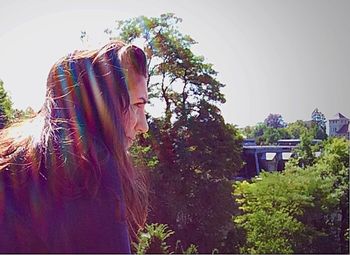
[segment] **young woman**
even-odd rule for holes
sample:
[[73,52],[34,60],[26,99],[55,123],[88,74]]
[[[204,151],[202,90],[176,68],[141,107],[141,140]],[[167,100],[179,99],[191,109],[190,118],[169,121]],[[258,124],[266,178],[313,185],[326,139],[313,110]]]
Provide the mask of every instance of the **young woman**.
[[77,51],[58,61],[51,69],[48,77],[46,99],[43,107],[35,117],[13,125],[0,131],[0,252],[90,253],[130,253],[130,239],[145,222],[147,210],[147,191],[143,176],[131,166],[127,151],[138,133],[147,132],[148,128],[145,116],[144,108],[147,101],[147,67],[145,54],[140,48],[117,41],[112,41],[100,49],[93,51]]

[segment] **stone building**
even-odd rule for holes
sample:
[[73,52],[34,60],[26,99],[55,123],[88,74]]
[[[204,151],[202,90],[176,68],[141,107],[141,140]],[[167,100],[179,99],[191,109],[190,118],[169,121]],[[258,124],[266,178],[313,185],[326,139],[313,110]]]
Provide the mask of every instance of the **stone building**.
[[344,137],[349,140],[350,136],[350,132],[349,127],[350,120],[346,117],[340,113],[338,113],[331,119],[329,119],[329,136],[332,137]]

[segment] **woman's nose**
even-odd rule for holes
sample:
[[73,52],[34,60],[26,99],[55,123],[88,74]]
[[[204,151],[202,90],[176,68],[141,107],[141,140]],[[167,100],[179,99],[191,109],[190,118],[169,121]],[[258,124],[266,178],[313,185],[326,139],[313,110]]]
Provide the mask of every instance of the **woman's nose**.
[[149,129],[149,127],[147,121],[146,116],[144,113],[140,115],[138,119],[136,128],[138,133],[146,133]]

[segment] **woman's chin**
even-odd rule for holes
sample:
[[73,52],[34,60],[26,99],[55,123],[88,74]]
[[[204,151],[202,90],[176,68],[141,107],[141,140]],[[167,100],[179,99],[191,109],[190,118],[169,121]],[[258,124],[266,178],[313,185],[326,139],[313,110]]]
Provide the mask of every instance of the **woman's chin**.
[[132,147],[133,141],[133,140],[129,138],[127,138],[126,144],[126,148],[127,150],[130,149],[131,145]]

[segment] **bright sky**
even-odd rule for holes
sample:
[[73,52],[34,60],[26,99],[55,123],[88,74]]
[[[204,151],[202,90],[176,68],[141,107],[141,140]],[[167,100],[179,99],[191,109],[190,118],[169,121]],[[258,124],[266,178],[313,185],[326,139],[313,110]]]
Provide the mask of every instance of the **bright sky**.
[[[214,64],[214,69],[219,72],[218,80],[227,85],[223,91],[228,101],[221,108],[226,121],[242,127],[263,121],[271,113],[280,113],[288,123],[299,119],[308,120],[316,106],[328,118],[339,112],[350,118],[349,96],[350,90],[350,1],[344,0],[239,0],[180,0],[172,1],[162,0],[120,1],[60,0],[36,1],[2,0],[0,5],[0,75],[17,108],[24,109],[30,105],[37,111],[41,106],[44,99],[47,74],[52,64],[61,57],[77,49],[99,47],[108,41],[107,37],[103,32],[105,28],[113,28],[115,20],[125,19],[141,15],[150,16],[158,16],[163,13],[172,12],[182,19],[181,31],[192,36],[199,44],[195,47],[195,52],[205,57],[207,62]],[[83,29],[89,36],[89,42],[84,44],[80,40],[80,33]]]

